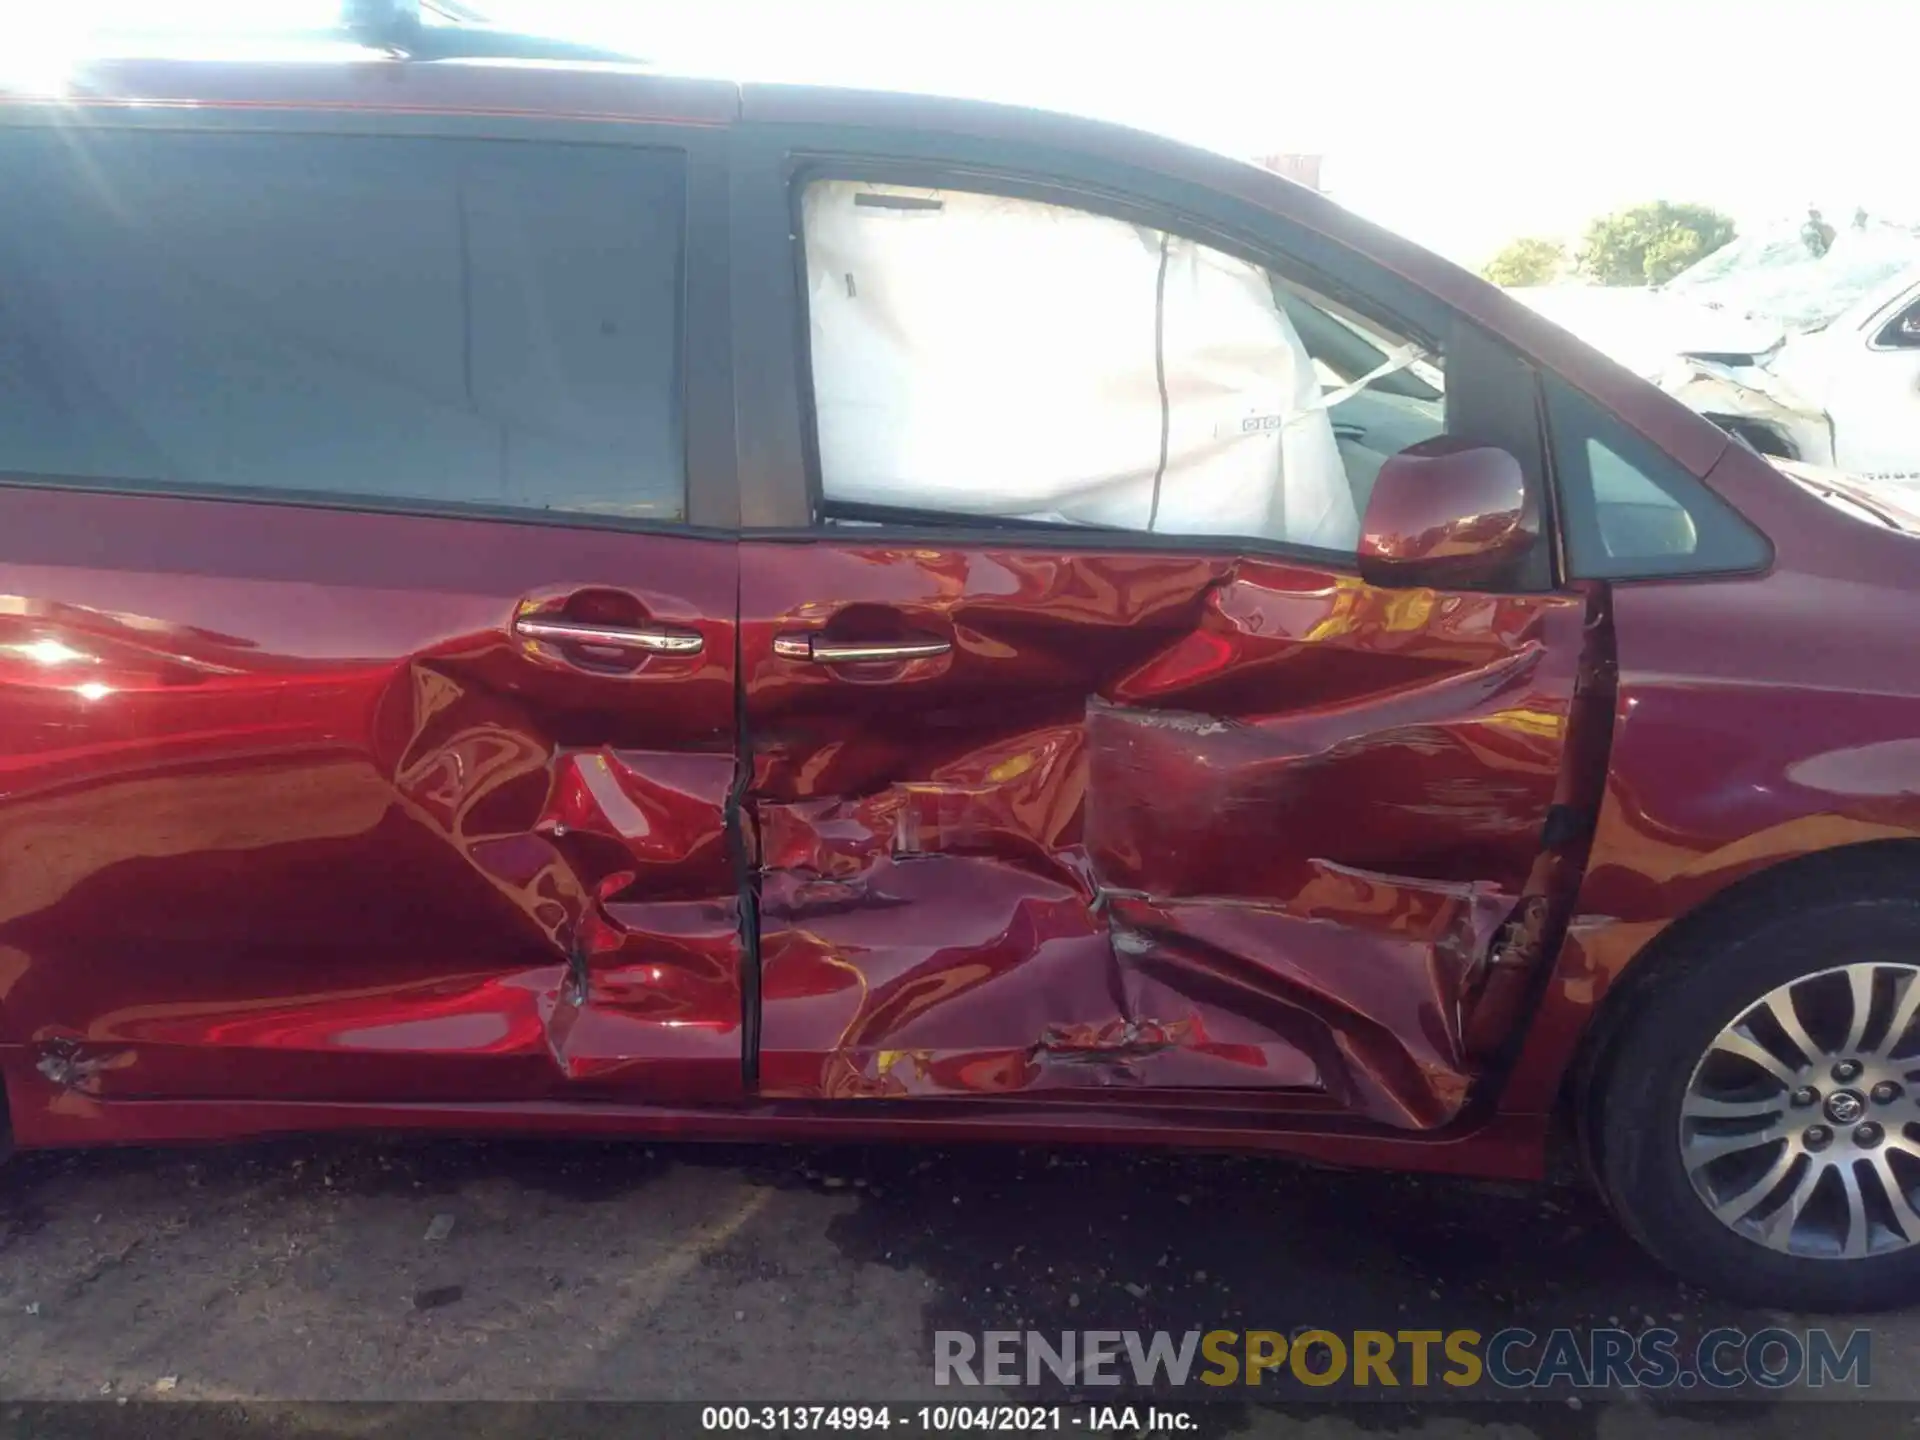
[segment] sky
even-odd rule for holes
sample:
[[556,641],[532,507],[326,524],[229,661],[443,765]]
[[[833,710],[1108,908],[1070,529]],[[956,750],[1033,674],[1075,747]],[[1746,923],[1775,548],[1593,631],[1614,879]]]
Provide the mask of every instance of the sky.
[[[603,40],[678,71],[971,95],[1112,119],[1243,157],[1276,152],[1324,153],[1323,182],[1341,203],[1471,265],[1519,234],[1574,235],[1593,215],[1659,198],[1717,204],[1746,225],[1799,220],[1809,202],[1840,218],[1861,204],[1882,217],[1920,223],[1920,188],[1912,185],[1912,67],[1920,46],[1920,3],[1910,0],[1327,0],[521,0],[466,0],[504,24]],[[40,35],[90,19],[154,13],[139,0],[0,0],[0,35]],[[334,7],[319,0],[169,0],[164,12],[177,19],[325,21]]]

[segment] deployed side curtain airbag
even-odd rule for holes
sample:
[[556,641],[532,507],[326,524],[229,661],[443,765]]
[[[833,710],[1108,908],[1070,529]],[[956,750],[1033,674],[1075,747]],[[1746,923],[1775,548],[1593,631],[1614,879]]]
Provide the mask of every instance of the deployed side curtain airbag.
[[1311,361],[1260,268],[1179,237],[1059,206],[964,192],[912,190],[833,181],[810,184],[803,201],[818,434],[824,493],[831,500],[968,514],[1038,518],[1174,533],[1261,536],[1344,550],[1357,544],[1358,517]]

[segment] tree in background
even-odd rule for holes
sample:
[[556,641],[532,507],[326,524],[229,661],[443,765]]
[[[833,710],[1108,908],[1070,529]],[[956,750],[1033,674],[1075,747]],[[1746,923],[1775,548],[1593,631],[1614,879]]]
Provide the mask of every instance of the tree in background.
[[1735,228],[1732,218],[1708,206],[1657,201],[1638,205],[1596,220],[1589,225],[1578,263],[1583,274],[1603,285],[1658,285],[1734,238]]
[[1547,284],[1559,278],[1569,264],[1565,246],[1559,241],[1534,237],[1523,237],[1510,242],[1487,263],[1482,272],[1486,279],[1499,286],[1530,286]]

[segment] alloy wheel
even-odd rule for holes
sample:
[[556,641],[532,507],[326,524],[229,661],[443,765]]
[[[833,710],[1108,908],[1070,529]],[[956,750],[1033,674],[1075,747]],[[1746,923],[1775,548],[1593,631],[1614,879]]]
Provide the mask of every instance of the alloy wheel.
[[1695,1192],[1722,1224],[1774,1251],[1810,1258],[1856,1259],[1886,1254],[1920,1243],[1920,1028],[1920,966],[1864,961],[1810,974],[1770,991],[1721,1030],[1694,1068],[1681,1109],[1678,1144]]

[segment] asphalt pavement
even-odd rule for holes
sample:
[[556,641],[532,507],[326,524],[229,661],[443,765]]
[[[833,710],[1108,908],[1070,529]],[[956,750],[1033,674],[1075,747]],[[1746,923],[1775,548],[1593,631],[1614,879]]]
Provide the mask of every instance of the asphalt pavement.
[[[1324,1170],[1271,1160],[1070,1150],[740,1147],[322,1139],[215,1148],[19,1154],[0,1173],[0,1396],[16,1404],[41,1400],[396,1403],[421,1400],[953,1401],[956,1392],[933,1385],[938,1332],[1139,1330],[1389,1331],[1668,1325],[1683,1333],[1819,1321],[1740,1310],[1685,1287],[1642,1256],[1582,1190]],[[1620,1404],[1572,1394],[1469,1414],[1430,1415],[1396,1395],[1341,1412],[1301,1389],[1207,1408],[1214,1433],[1675,1436],[1919,1433],[1902,1406],[1845,1404],[1812,1392],[1734,1399],[1639,1394]],[[1837,1322],[1872,1325],[1874,1394],[1920,1396],[1912,1371],[1920,1322],[1910,1314]],[[1084,1399],[1092,1392],[1050,1384],[1016,1399]]]

